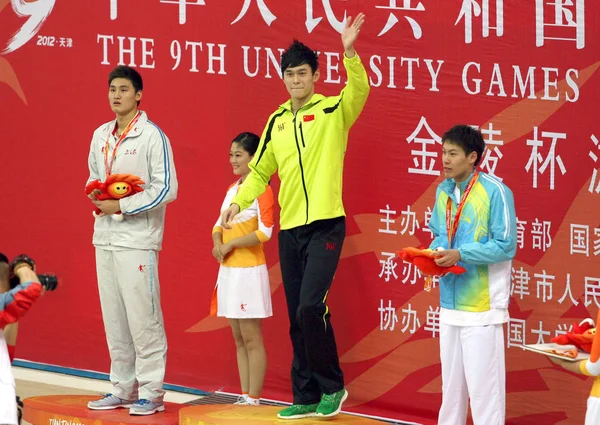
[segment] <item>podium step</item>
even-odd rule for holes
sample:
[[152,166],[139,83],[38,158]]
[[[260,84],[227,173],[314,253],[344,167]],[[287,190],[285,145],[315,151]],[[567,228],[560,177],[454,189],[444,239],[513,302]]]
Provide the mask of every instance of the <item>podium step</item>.
[[[179,421],[180,425],[261,425],[284,424],[305,425],[323,425],[326,421],[316,418],[310,418],[290,420],[282,420],[277,418],[277,412],[283,408],[280,406],[247,406],[216,404],[214,405],[199,405],[186,407],[182,407],[179,412]],[[357,416],[344,414],[339,414],[335,418],[331,418],[330,423],[337,425],[381,425],[382,422]]]
[[179,410],[184,405],[173,403],[165,403],[165,411],[147,416],[135,416],[129,415],[129,410],[121,408],[113,410],[95,411],[87,409],[87,403],[92,400],[97,400],[100,396],[74,395],[54,395],[50,396],[40,396],[24,399],[23,420],[35,425],[127,425],[131,424],[158,425],[177,425],[179,421]]

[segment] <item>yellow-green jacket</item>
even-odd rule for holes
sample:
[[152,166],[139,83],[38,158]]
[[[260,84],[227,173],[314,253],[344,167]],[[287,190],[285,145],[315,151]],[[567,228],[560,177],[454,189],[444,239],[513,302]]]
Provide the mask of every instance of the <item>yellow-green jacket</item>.
[[239,205],[241,210],[250,206],[254,200],[263,193],[271,177],[277,170],[281,181],[278,199],[281,208],[280,228],[284,230],[293,228],[319,220],[345,216],[342,198],[343,165],[349,130],[360,114],[366,102],[370,88],[366,70],[356,53],[350,60],[344,56],[344,63],[348,76],[347,84],[338,96],[327,97],[315,93],[307,104],[293,115],[291,99],[283,104],[271,115],[263,132],[257,152],[249,165],[251,172],[245,180],[232,202]]

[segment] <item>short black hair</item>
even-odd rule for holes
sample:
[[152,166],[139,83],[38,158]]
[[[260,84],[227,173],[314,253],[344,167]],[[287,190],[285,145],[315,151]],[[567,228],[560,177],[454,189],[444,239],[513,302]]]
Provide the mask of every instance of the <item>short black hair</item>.
[[318,57],[315,51],[314,51],[296,39],[294,39],[292,43],[282,55],[281,60],[281,70],[283,74],[287,68],[300,66],[306,64],[310,66],[313,73],[318,69]]
[[469,155],[472,151],[477,153],[477,158],[474,165],[477,166],[481,160],[486,147],[482,134],[479,130],[472,127],[472,126],[460,124],[461,125],[456,125],[442,135],[442,145],[446,142],[459,146],[465,153],[465,155]]
[[243,132],[238,135],[233,139],[232,144],[237,143],[247,152],[251,155],[254,155],[258,147],[260,141],[260,137],[254,133],[248,132]]
[[6,255],[0,252],[0,263],[4,263],[9,264],[9,261]]
[[[125,65],[120,65],[115,68],[110,72],[108,80],[109,88],[113,80],[117,78],[122,78],[126,79],[130,81],[136,93],[143,90],[143,81],[141,76],[139,72],[133,68]],[[138,105],[139,105],[140,101],[137,101]]]

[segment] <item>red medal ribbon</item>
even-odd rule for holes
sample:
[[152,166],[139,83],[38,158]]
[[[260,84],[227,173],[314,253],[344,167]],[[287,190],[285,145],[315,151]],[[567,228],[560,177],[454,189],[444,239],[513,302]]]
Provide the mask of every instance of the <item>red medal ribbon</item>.
[[[105,156],[105,168],[107,177],[112,174],[112,170],[113,166],[116,156],[118,147],[125,138],[129,132],[135,125],[139,119],[142,113],[139,110],[126,127],[117,141],[113,150],[111,159],[110,164],[108,160],[109,142],[110,134],[108,137],[105,144],[104,154]],[[112,134],[116,131],[116,126],[115,129]]]
[[452,224],[451,216],[452,202],[450,195],[447,200],[446,217],[446,223],[448,235],[448,248],[450,249],[457,230],[462,212],[467,200],[471,190],[478,179],[478,173],[479,172],[475,171],[471,180],[467,186],[464,194],[457,208],[456,215]]

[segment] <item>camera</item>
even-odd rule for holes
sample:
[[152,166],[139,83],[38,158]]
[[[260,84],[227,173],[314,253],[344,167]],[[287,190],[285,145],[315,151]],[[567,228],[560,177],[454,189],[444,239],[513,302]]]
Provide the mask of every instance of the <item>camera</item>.
[[[46,290],[51,291],[55,290],[58,284],[58,278],[53,274],[36,274],[41,284]],[[12,275],[10,279],[10,289],[14,288],[20,284],[20,279],[16,276]]]
[[43,287],[47,289],[45,290],[51,291],[55,290],[58,284],[58,280],[55,274],[37,274],[38,278]]
[[[24,263],[28,265],[32,270],[35,270],[35,263],[28,255],[22,254],[14,258],[11,262],[9,266],[10,274],[10,288],[12,289],[20,284],[20,279],[14,274],[14,270],[17,265]],[[53,274],[36,274],[41,284],[46,290],[51,291],[55,290],[58,284],[58,278]]]

